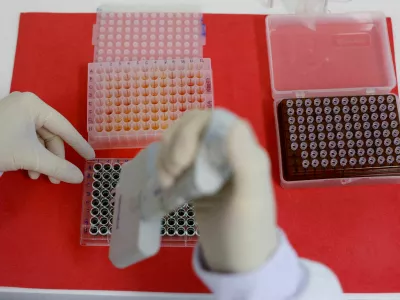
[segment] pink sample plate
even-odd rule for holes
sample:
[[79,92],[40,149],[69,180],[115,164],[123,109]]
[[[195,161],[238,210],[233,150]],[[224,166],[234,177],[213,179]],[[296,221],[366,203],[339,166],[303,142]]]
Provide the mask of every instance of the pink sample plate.
[[156,13],[128,12],[111,12],[99,11],[97,15],[97,23],[94,27],[93,34],[93,44],[95,47],[94,59],[96,62],[127,61],[132,61],[146,59],[198,58],[203,56],[203,46],[205,43],[205,37],[204,26],[202,20],[202,14],[198,13]]

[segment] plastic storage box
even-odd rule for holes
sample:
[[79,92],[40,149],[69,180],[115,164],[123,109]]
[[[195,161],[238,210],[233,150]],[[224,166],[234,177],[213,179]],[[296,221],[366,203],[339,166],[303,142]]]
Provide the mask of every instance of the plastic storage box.
[[[376,182],[387,183],[400,182],[400,177],[385,175],[384,171],[378,176],[348,177],[339,172],[336,178],[321,179],[310,177],[303,180],[299,179],[295,180],[285,177],[285,168],[281,142],[283,133],[280,127],[278,115],[279,104],[283,101],[300,99],[303,103],[298,107],[304,109],[305,100],[310,99],[313,104],[316,98],[323,101],[325,97],[341,97],[339,98],[357,96],[358,101],[364,95],[367,99],[372,95],[380,96],[389,94],[396,85],[396,80],[391,52],[386,19],[382,13],[374,12],[365,13],[306,15],[275,15],[266,17],[266,28],[270,67],[272,92],[275,105],[275,117],[279,151],[281,186],[286,187],[303,187],[354,184],[363,184]],[[396,103],[396,121],[398,121],[398,98],[394,95]],[[386,167],[398,168],[398,165],[386,165]],[[340,101],[339,109],[344,108]],[[345,120],[340,122],[345,126]],[[303,160],[299,155],[298,159]],[[351,116],[355,113],[350,112]]]

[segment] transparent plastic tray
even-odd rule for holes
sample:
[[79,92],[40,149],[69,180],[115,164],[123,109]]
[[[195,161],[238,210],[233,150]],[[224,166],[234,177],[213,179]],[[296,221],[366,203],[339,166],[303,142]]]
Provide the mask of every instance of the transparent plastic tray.
[[[130,159],[97,159],[95,160],[87,161],[84,174],[84,185],[82,209],[81,232],[80,241],[81,245],[94,246],[108,246],[110,242],[114,209],[114,202],[113,198],[118,181],[122,165]],[[162,238],[161,245],[165,247],[193,247],[196,243],[198,239],[198,232],[194,209],[190,204],[187,204],[164,217],[161,221],[160,228],[160,234]]]
[[[282,125],[279,121],[282,116],[282,101],[298,101],[303,103],[294,110],[297,115],[297,108],[303,109],[303,114],[306,110],[305,101],[313,101],[317,99],[333,98],[374,97],[384,96],[391,93],[396,84],[396,79],[390,45],[386,19],[383,13],[376,12],[364,13],[303,15],[275,15],[266,17],[266,28],[271,78],[271,85],[275,108],[275,117],[279,151],[281,183],[282,187],[312,187],[357,184],[400,182],[400,176],[394,176],[396,172],[382,172],[381,176],[373,175],[369,176],[361,172],[345,172],[337,169],[332,176],[318,175],[305,172],[308,176],[288,176],[293,170],[302,171],[295,168],[304,161],[300,156],[293,160],[287,157],[286,131],[290,128],[282,129]],[[311,132],[307,132],[307,145],[313,142],[309,136]],[[357,162],[365,156],[356,154]],[[393,95],[396,100],[396,112],[398,112],[398,98]],[[316,119],[315,111],[311,116]],[[344,107],[340,103],[339,110]],[[340,149],[333,149],[338,153]],[[319,153],[323,150],[318,148]]]
[[95,62],[132,61],[146,59],[198,58],[203,56],[203,46],[205,43],[205,27],[202,21],[202,14],[198,13],[168,13],[154,12],[150,13],[142,12],[120,12],[104,11],[100,9],[97,14],[97,22],[93,30],[93,44],[95,47],[94,58]]
[[128,62],[94,63],[89,64],[88,91],[88,125],[89,143],[96,149],[138,147],[144,147],[159,138],[162,132],[166,129],[186,111],[193,109],[204,109],[213,107],[213,93],[211,59],[197,59],[157,60],[148,60]]

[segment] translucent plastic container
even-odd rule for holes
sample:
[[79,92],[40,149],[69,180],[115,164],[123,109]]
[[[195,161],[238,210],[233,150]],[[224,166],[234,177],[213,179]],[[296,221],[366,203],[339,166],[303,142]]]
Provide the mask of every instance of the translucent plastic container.
[[[380,95],[385,95],[390,93],[396,85],[396,80],[387,27],[386,17],[381,13],[373,12],[366,13],[303,15],[275,15],[266,17],[266,28],[270,67],[272,92],[275,104],[275,116],[279,150],[281,183],[282,187],[305,187],[333,185],[364,184],[377,182],[386,183],[400,182],[400,176],[370,176],[346,178],[340,175],[336,178],[324,179],[286,180],[283,175],[282,146],[280,142],[282,138],[278,122],[278,105],[282,100],[311,99],[329,97],[342,97]],[[397,102],[396,111],[400,107]]]
[[[118,183],[121,167],[124,163],[129,161],[129,159],[115,159],[103,158],[86,162],[84,177],[84,186],[82,208],[81,227],[80,244],[87,246],[108,246],[112,235],[112,225],[114,214],[114,201],[115,189]],[[163,218],[160,225],[161,245],[164,247],[194,247],[197,241],[199,233],[193,207],[189,204],[185,204],[184,206],[177,209]]]
[[145,147],[152,142],[158,139],[162,133],[166,129],[186,111],[193,109],[205,109],[213,107],[212,71],[210,59],[197,59],[157,60],[146,60],[131,62],[89,63],[88,92],[88,127],[89,143],[96,149]]

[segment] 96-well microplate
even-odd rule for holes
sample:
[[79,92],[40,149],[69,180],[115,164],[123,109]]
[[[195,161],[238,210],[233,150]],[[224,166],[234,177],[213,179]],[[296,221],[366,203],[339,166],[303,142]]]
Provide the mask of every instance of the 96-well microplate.
[[296,181],[318,179],[389,176],[400,175],[400,131],[398,107],[395,95],[377,95],[375,96],[358,96],[304,99],[286,99],[281,101],[278,106],[278,116],[282,163],[283,177],[286,181]]
[[[96,159],[87,161],[85,169],[81,230],[81,245],[105,246],[109,245],[112,232],[112,227],[114,208],[114,203],[115,189],[118,183],[122,166],[129,159]],[[187,204],[166,215],[161,221],[160,227],[162,239],[161,246],[188,247],[194,246],[197,241],[199,233],[195,219],[195,211],[191,204]]]
[[94,57],[96,62],[127,61],[133,61],[146,59],[198,58],[203,56],[203,52],[202,48],[205,43],[205,35],[204,26],[202,20],[202,14],[196,13],[169,13],[155,12],[151,13],[139,12],[113,12],[99,11],[97,15],[97,23],[94,27],[93,38],[93,44],[95,47]]
[[88,93],[88,123],[89,143],[96,149],[109,148],[144,147],[158,139],[161,133],[166,129],[187,110],[213,108],[212,72],[210,59],[200,59],[160,60],[128,62],[98,63],[89,64]]

